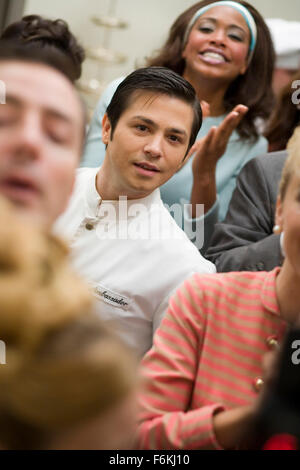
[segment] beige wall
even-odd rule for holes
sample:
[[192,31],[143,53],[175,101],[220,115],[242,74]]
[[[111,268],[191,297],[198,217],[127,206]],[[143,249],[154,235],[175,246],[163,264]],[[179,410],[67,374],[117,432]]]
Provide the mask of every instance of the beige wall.
[[[194,4],[195,0],[66,0],[26,0],[25,7],[25,14],[37,13],[54,18],[60,17],[68,21],[72,30],[78,37],[84,46],[99,46],[106,40],[109,47],[128,56],[128,62],[124,65],[103,66],[87,60],[84,69],[84,78],[94,77],[107,82],[118,76],[126,74],[135,68],[137,61],[141,64],[144,58],[161,45],[171,24],[181,11]],[[300,0],[253,0],[251,3],[258,8],[265,17],[280,17],[293,20],[300,20]],[[126,30],[112,30],[105,38],[105,32],[103,28],[99,28],[92,24],[89,19],[92,14],[109,14],[109,13],[128,21],[130,27]]]
[[135,68],[136,62],[142,60],[161,44],[170,25],[182,10],[193,4],[194,0],[152,0],[147,2],[139,0],[55,0],[49,2],[44,0],[26,0],[25,14],[37,13],[52,17],[61,17],[68,21],[73,31],[85,46],[94,46],[101,45],[105,39],[105,30],[96,26],[89,21],[90,16],[94,14],[109,14],[111,9],[115,12],[112,14],[125,20],[129,23],[129,28],[125,30],[114,30],[108,31],[108,44],[110,48],[128,56],[128,61],[125,65],[97,66],[89,61],[86,65],[86,74],[94,75],[107,81],[126,73]]

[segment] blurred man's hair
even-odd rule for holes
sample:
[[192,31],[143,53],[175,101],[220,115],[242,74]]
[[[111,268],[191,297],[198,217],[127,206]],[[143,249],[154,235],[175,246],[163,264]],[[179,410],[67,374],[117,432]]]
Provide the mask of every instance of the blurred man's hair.
[[65,75],[68,80],[71,81],[69,70],[72,65],[71,60],[68,56],[61,54],[58,50],[54,49],[45,51],[45,50],[33,46],[25,48],[22,43],[18,42],[13,43],[10,41],[4,41],[0,40],[0,62],[7,61],[18,61],[30,63],[35,63],[48,66],[53,68]]
[[26,49],[41,49],[45,55],[53,51],[60,55],[68,59],[69,63],[68,67],[66,71],[68,78],[73,82],[81,77],[82,65],[85,58],[85,54],[84,50],[70,30],[67,23],[61,19],[51,20],[38,15],[30,15],[24,17],[19,21],[11,24],[1,33],[0,41],[10,41],[14,43],[18,42]]

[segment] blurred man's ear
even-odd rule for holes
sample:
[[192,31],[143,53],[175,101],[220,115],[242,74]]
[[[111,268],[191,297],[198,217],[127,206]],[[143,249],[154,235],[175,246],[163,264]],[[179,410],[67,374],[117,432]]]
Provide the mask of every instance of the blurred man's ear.
[[111,139],[111,125],[108,117],[106,113],[104,114],[102,121],[102,140],[106,147]]
[[283,230],[283,204],[281,200],[280,196],[278,196],[276,205],[275,222],[274,233],[280,234]]

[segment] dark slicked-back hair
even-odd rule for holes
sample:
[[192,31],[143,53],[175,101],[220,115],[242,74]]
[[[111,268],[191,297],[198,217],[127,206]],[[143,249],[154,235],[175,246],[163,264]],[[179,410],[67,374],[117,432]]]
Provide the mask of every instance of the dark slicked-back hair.
[[46,19],[38,15],[29,15],[24,17],[19,21],[11,24],[3,31],[0,40],[11,41],[16,41],[23,45],[25,49],[38,48],[42,49],[45,54],[55,52],[70,62],[66,72],[68,77],[72,82],[81,77],[82,63],[85,58],[84,50],[70,30],[67,23],[63,20],[59,19],[55,20]]
[[[237,104],[243,104],[249,107],[249,111],[238,126],[237,131],[242,138],[249,139],[258,139],[258,133],[256,122],[257,118],[267,119],[270,115],[272,111],[274,102],[274,97],[271,84],[274,67],[275,54],[270,32],[263,18],[260,14],[253,6],[246,2],[241,0],[235,0],[235,3],[242,5],[250,12],[254,19],[257,27],[257,41],[253,56],[245,74],[239,76],[232,82],[228,88],[224,98],[224,107],[226,112],[231,111]],[[215,0],[203,0],[195,4],[183,12],[175,21],[171,27],[168,38],[159,52],[147,61],[147,66],[163,66],[171,69],[182,75],[185,68],[185,61],[182,55],[184,44],[184,38],[187,27],[194,14],[201,8],[215,2]]]
[[136,70],[125,78],[118,87],[107,109],[107,113],[111,126],[111,138],[122,113],[130,106],[133,96],[136,92],[143,91],[152,92],[158,95],[165,95],[179,99],[190,105],[193,110],[194,117],[192,127],[188,150],[194,143],[202,123],[202,111],[194,89],[189,82],[179,75],[171,70],[163,67],[148,67]]

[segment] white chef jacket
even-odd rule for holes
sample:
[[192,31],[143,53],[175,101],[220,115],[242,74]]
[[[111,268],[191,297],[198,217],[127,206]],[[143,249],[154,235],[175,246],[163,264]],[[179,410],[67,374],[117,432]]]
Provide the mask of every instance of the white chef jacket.
[[[55,230],[58,234],[70,240],[74,267],[90,284],[98,301],[98,309],[103,319],[112,324],[116,333],[142,357],[152,345],[153,333],[159,325],[167,308],[169,298],[185,279],[197,272],[204,273],[215,273],[215,266],[201,256],[199,252],[174,220],[162,203],[159,188],[145,198],[133,201],[123,201],[120,207],[119,201],[103,201],[96,189],[96,176],[99,169],[91,168],[78,169],[74,192],[67,210],[56,223]],[[120,209],[123,204],[127,204],[127,210]]]

